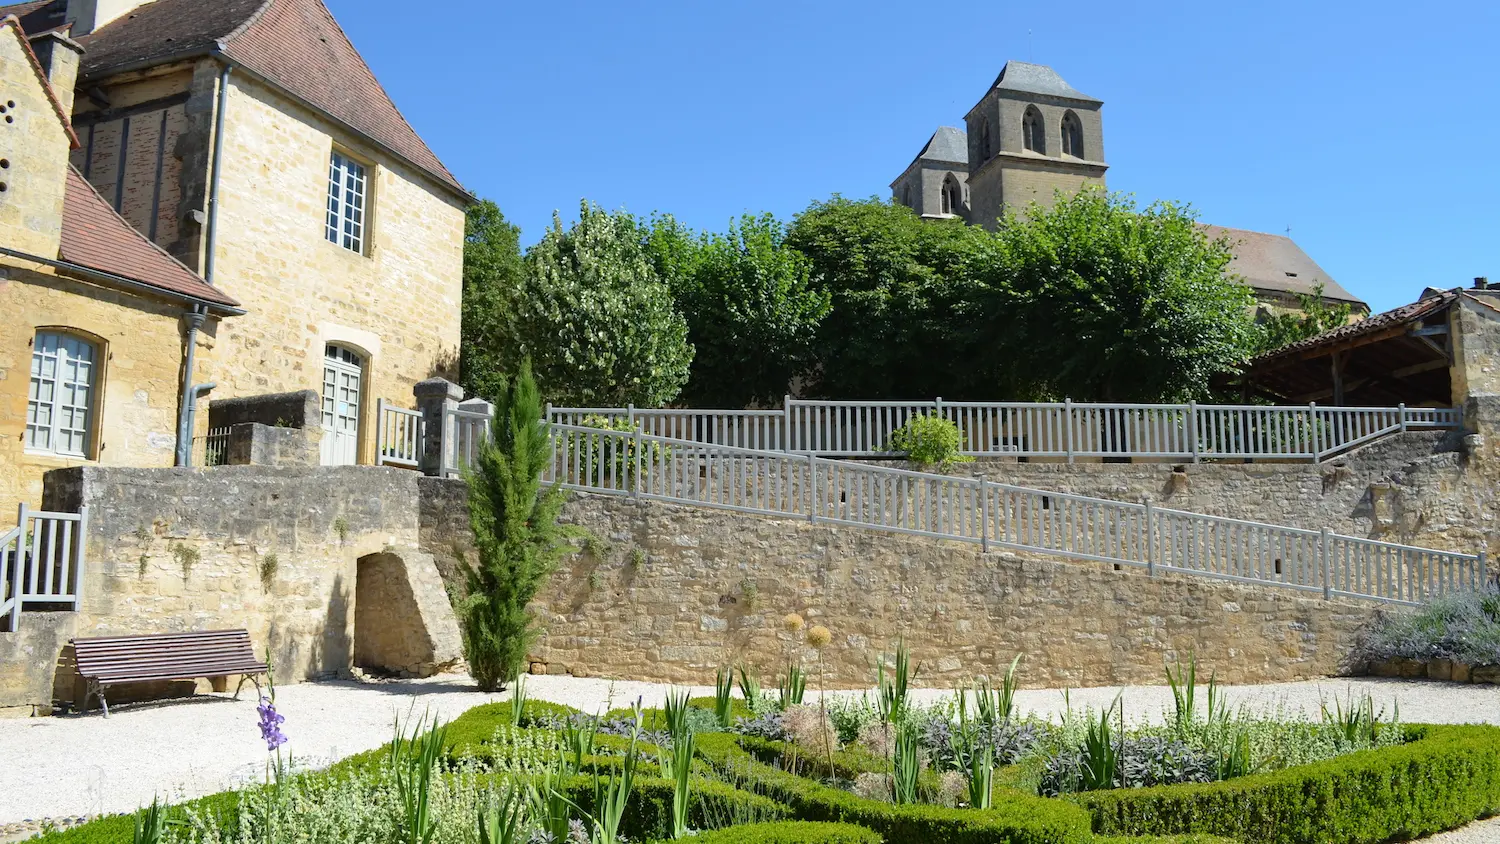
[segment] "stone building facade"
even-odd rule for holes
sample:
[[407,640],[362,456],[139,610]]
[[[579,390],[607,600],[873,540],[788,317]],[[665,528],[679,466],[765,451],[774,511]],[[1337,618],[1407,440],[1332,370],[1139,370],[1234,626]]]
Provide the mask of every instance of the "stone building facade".
[[[155,322],[129,317],[103,319],[126,342],[110,343],[108,372],[97,372],[100,394],[131,397],[86,409],[93,429],[106,445],[65,462],[152,466],[202,459],[209,413],[196,413],[187,455],[179,455],[177,429],[193,384],[213,384],[209,399],[314,389],[325,396],[323,458],[328,463],[373,463],[378,400],[411,405],[411,387],[455,359],[459,333],[464,208],[472,199],[407,123],[320,0],[36,0],[0,9],[17,21],[38,55],[60,57],[50,86],[72,148],[57,165],[82,175],[108,208],[235,310],[195,317],[193,371],[185,372],[181,308]],[[67,326],[110,304],[80,301],[60,290],[27,305],[36,324]],[[38,503],[40,477],[0,478],[0,507]],[[118,377],[150,369],[145,391]],[[24,365],[29,353],[6,348],[0,357]],[[14,379],[16,397],[24,414],[25,379]],[[11,425],[3,431],[7,445],[20,430]],[[120,415],[133,402],[151,408]]]
[[0,196],[0,322],[0,508],[14,515],[17,502],[40,505],[44,472],[74,465],[169,466],[173,464],[183,363],[190,342],[204,349],[184,328],[190,320],[209,327],[243,312],[234,298],[210,285],[132,228],[69,162],[70,151],[81,147],[67,117],[79,52],[76,43],[55,33],[28,40],[15,17],[0,19]]
[[[965,117],[965,129],[941,126],[891,186],[893,199],[927,218],[958,218],[993,230],[1007,211],[1016,214],[1035,204],[1050,208],[1059,194],[1066,195],[1090,186],[1106,187],[1102,101],[1074,89],[1051,67],[1011,60]],[[1320,284],[1325,302],[1351,305],[1357,314],[1369,313],[1368,306],[1348,292],[1288,237],[1205,225],[1208,237],[1227,236],[1236,254],[1228,271],[1244,280],[1268,313],[1300,308],[1299,294],[1312,294]]]

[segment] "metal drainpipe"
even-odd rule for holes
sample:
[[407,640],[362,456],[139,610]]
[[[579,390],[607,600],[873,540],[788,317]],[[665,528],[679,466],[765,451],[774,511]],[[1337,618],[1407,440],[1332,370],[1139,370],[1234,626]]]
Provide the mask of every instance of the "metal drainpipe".
[[193,382],[196,335],[205,318],[205,309],[201,306],[196,306],[193,310],[183,313],[187,328],[184,345],[184,357],[177,439],[176,466],[191,466],[192,440],[192,419],[195,402],[195,391]]
[[227,87],[234,65],[226,62],[221,72],[218,86],[213,148],[209,192],[207,228],[205,240],[205,279],[210,285],[214,285],[215,255],[215,239],[216,235],[220,180],[226,106],[227,102]]
[[[183,315],[187,325],[184,349],[184,365],[179,410],[176,462],[177,466],[190,466],[192,453],[192,427],[197,395],[205,387],[211,389],[212,385],[193,385],[196,335],[204,320],[206,311],[201,305],[196,307]],[[208,204],[207,228],[204,246],[205,253],[204,278],[212,286],[214,282],[215,258],[215,242],[228,81],[234,66],[226,61],[221,71],[218,84]]]

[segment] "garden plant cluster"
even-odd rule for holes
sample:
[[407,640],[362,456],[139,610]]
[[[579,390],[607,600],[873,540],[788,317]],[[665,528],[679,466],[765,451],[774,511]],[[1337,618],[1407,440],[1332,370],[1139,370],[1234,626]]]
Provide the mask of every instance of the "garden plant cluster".
[[[858,698],[810,696],[802,667],[790,663],[768,691],[747,666],[720,670],[713,698],[671,693],[663,709],[624,708],[593,714],[528,698],[520,682],[509,701],[475,707],[450,723],[398,722],[393,742],[320,771],[299,770],[279,753],[284,720],[264,701],[259,722],[271,756],[264,784],[168,807],[160,805],[42,836],[44,844],[284,844],[288,842],[399,842],[403,844],[611,844],[691,839],[702,844],[908,844],[943,841],[970,844],[1209,844],[1213,842],[1382,842],[1448,829],[1500,810],[1500,727],[1407,725],[1368,698],[1329,701],[1320,719],[1227,706],[1214,679],[1201,686],[1195,660],[1167,672],[1175,703],[1159,723],[1127,723],[1119,700],[1102,711],[1068,709],[1058,722],[1020,714],[1015,707],[1017,660],[996,684],[982,678],[933,705],[917,705],[908,693],[918,671],[903,648],[881,659],[875,694]],[[805,636],[815,650],[828,643],[828,630],[814,625]]]

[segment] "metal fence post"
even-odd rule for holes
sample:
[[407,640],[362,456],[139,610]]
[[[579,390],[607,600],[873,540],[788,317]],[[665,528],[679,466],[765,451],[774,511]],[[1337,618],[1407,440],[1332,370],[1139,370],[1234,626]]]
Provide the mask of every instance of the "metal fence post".
[[793,452],[791,432],[792,428],[791,413],[791,405],[792,399],[789,394],[785,394],[783,406],[783,439],[780,450],[788,452]]
[[1074,451],[1073,434],[1074,422],[1071,398],[1066,398],[1065,403],[1064,423],[1065,429],[1065,445],[1067,456],[1067,463],[1074,463]]
[[1145,547],[1148,576],[1156,576],[1156,546],[1154,530],[1154,510],[1150,500],[1146,498],[1144,502],[1145,512]]
[[943,401],[941,396],[937,396],[934,401],[935,411],[936,418],[944,418],[943,411]]
[[633,456],[633,465],[631,479],[631,498],[639,498],[639,487],[641,482],[642,452],[643,445],[641,431],[632,424]]
[[1331,600],[1332,594],[1332,585],[1331,581],[1332,567],[1329,545],[1329,529],[1325,527],[1320,530],[1319,549],[1321,561],[1324,600]]
[[387,429],[385,407],[386,403],[384,398],[377,398],[376,454],[376,465],[384,465],[386,453]]
[[71,562],[74,582],[71,586],[73,597],[73,608],[76,612],[81,608],[82,588],[84,583],[83,572],[86,561],[85,547],[86,543],[89,518],[89,505],[84,504],[79,507],[79,517],[74,546],[74,558]]
[[15,551],[11,558],[12,569],[11,576],[11,600],[9,630],[14,633],[19,629],[19,621],[22,607],[24,558],[28,512],[27,505],[23,502],[18,505],[18,521],[19,529],[15,546]]
[[1483,589],[1487,588],[1489,584],[1489,577],[1487,569],[1487,551],[1482,549],[1478,554],[1478,559],[1480,574],[1480,588]]
[[1405,402],[1398,404],[1399,415],[1400,431],[1403,433],[1407,432],[1408,428],[1408,422]]
[[984,474],[978,474],[981,517],[980,533],[982,553],[987,553],[989,549],[988,533],[989,521],[989,505],[986,480]]
[[635,408],[633,403],[629,403],[627,406],[627,422],[633,429],[635,426]]
[[1200,448],[1198,432],[1198,417],[1196,401],[1190,401],[1188,406],[1189,410],[1188,427],[1190,450],[1193,463],[1200,463]]
[[1309,438],[1312,454],[1311,458],[1314,463],[1318,462],[1321,450],[1320,445],[1320,426],[1318,422],[1316,402],[1309,402]]
[[816,490],[817,486],[817,470],[814,456],[810,451],[807,456],[809,471],[808,510],[808,518],[810,522],[816,522],[819,503]]

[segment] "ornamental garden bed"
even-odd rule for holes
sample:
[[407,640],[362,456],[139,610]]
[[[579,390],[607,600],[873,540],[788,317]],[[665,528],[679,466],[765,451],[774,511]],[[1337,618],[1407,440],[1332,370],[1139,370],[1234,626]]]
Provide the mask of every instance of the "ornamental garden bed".
[[911,704],[905,690],[914,673],[900,653],[895,670],[867,700],[822,700],[791,670],[774,693],[763,692],[742,672],[738,691],[723,677],[714,698],[671,696],[664,710],[619,709],[595,715],[525,698],[477,707],[446,725],[399,725],[392,743],[318,771],[299,771],[273,754],[264,785],[102,819],[39,839],[47,844],[194,842],[433,842],[437,844],[606,844],[692,839],[706,844],[928,844],[1153,844],[1385,842],[1449,829],[1500,811],[1500,727],[1404,725],[1369,699],[1328,700],[1320,718],[1226,707],[1216,684],[1198,685],[1193,664],[1168,675],[1176,701],[1158,723],[1125,723],[1121,707],[1069,712],[1050,722],[1014,711],[1015,669],[994,687],[984,680],[930,707]]
[[1361,636],[1354,657],[1369,675],[1398,678],[1423,678],[1455,682],[1500,684],[1500,593],[1493,588],[1478,591],[1459,593],[1431,600],[1414,609],[1382,613]]

